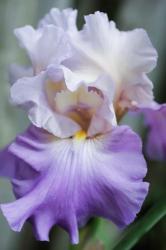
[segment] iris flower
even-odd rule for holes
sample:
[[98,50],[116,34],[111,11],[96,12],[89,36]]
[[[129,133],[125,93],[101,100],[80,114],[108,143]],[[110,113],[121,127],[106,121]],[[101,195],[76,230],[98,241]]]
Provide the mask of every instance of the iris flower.
[[[75,24],[76,11],[68,9],[61,12],[54,8],[40,23],[36,30],[29,25],[14,31],[22,47],[26,49],[32,64],[32,70],[26,75],[25,69],[19,76],[24,75],[11,85],[11,99],[13,104],[21,107],[26,111],[31,123],[28,129],[3,150],[0,153],[1,175],[11,178],[16,201],[8,204],[2,204],[1,209],[11,228],[15,231],[20,231],[24,223],[28,221],[32,224],[36,238],[40,240],[49,240],[49,232],[53,225],[59,225],[67,231],[73,244],[77,244],[79,240],[78,228],[85,225],[89,218],[99,216],[109,219],[119,227],[123,228],[134,220],[142,205],[148,191],[148,183],[143,181],[147,171],[146,163],[142,153],[142,144],[139,136],[127,126],[118,126],[117,121],[117,105],[122,105],[119,101],[119,91],[126,91],[124,95],[141,104],[141,97],[146,102],[143,94],[135,100],[135,85],[139,91],[148,92],[148,99],[151,92],[151,84],[146,75],[154,66],[156,59],[156,54],[144,31],[121,33],[116,30],[113,23],[109,23],[105,14],[99,12],[86,18],[87,22],[83,31],[78,31]],[[131,42],[138,33],[142,37]],[[126,46],[129,34],[130,47]],[[117,65],[120,60],[124,68]],[[118,78],[118,90],[115,84]],[[114,69],[115,75],[110,74]],[[131,64],[127,62],[129,56]],[[110,47],[105,47],[108,42]],[[140,48],[140,54],[136,52]],[[103,67],[107,64],[107,70]],[[130,100],[124,99],[125,103]],[[108,58],[113,53],[113,57]]]
[[[71,91],[75,90],[78,86],[80,82],[84,81],[88,85],[100,77],[107,75],[112,79],[111,84],[114,84],[115,92],[113,102],[118,122],[130,110],[144,115],[146,125],[148,125],[149,131],[147,138],[147,145],[146,150],[149,158],[160,160],[166,160],[166,139],[164,135],[163,129],[166,125],[166,108],[165,104],[159,104],[154,100],[153,85],[147,75],[156,66],[157,58],[157,52],[154,48],[145,30],[141,29],[137,29],[125,32],[118,30],[114,22],[108,20],[106,13],[97,12],[91,15],[85,16],[85,24],[82,30],[78,31],[76,24],[77,10],[66,9],[61,12],[57,9],[53,9],[39,22],[38,31],[51,25],[64,31],[68,39],[70,50],[70,57],[65,54],[66,60],[63,60],[63,66],[67,66],[64,70],[66,83],[68,87]],[[12,69],[12,79],[15,79],[25,74],[25,69],[14,66]],[[16,35],[22,34],[21,39],[24,39],[22,32],[28,34],[28,27],[16,30]],[[98,87],[99,89],[103,89],[103,79]],[[110,97],[109,85],[107,89],[108,98]],[[150,142],[157,138],[157,143]],[[22,45],[28,49],[27,44]],[[50,53],[54,53],[50,48]],[[25,75],[29,75],[29,70]],[[18,75],[16,78],[16,70]],[[159,130],[163,132],[158,133]]]

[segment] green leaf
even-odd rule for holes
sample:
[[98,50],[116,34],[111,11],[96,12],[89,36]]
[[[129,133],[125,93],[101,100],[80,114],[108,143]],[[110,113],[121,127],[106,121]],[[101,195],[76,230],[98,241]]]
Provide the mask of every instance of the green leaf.
[[121,240],[116,244],[114,248],[112,248],[110,249],[117,250],[127,250],[132,249],[132,248],[140,239],[143,236],[149,231],[151,230],[153,226],[159,222],[166,214],[166,197],[163,197],[165,198],[159,201],[149,210],[145,216],[130,227],[130,229],[123,235]]

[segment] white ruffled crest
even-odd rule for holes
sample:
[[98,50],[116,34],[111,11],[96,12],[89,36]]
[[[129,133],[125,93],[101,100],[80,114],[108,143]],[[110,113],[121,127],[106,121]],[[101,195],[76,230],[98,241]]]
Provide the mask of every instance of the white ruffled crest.
[[38,75],[34,77],[27,77],[19,79],[11,88],[11,99],[14,104],[23,107],[28,112],[28,116],[32,123],[36,126],[45,129],[56,136],[63,138],[68,137],[80,130],[80,126],[73,121],[67,117],[60,115],[52,110],[47,101],[46,94],[44,90],[47,77],[45,72],[43,72]]
[[[87,84],[87,82],[82,82],[77,74],[73,73],[70,69],[63,66],[60,67],[61,71],[55,66],[57,65],[50,65],[47,71],[49,76],[52,80],[53,81],[57,81],[57,78],[61,75],[61,78],[65,78],[64,79],[65,83],[67,87],[71,92],[75,91],[83,84],[92,89],[96,89],[97,91],[101,91],[100,95],[101,94],[105,100],[104,101],[104,105],[96,112],[102,114],[102,117],[110,122],[111,120],[112,125],[115,126],[117,125],[114,108],[113,105],[113,100],[115,92],[115,86],[110,76],[104,74],[99,76],[96,80],[91,82]],[[97,114],[97,117],[95,115],[92,120],[93,126],[92,125],[89,129],[90,132],[92,127],[93,129],[93,133],[95,133],[95,128],[94,130],[96,119],[97,118],[97,120],[96,127],[99,123],[99,118]],[[107,96],[108,98],[108,104],[107,101]],[[63,72],[63,77],[61,73]],[[103,122],[102,120],[101,123]]]
[[[115,86],[110,76],[105,74],[99,75],[99,77],[89,82],[83,81],[77,74],[77,73],[72,72],[70,69],[64,66],[60,66],[61,70],[63,71],[63,75],[67,88],[71,91],[76,91],[82,83],[89,87],[93,87],[98,89],[106,96],[107,96],[111,103],[113,100],[113,99],[115,92]],[[57,73],[58,69],[57,66],[52,64],[48,68],[48,74],[52,80],[56,81],[57,79],[58,74]]]
[[65,59],[69,57],[70,53],[70,50],[67,37],[62,29],[58,28],[53,25],[48,25],[36,30],[32,27],[30,26],[26,26],[21,28],[17,28],[14,32],[19,41],[21,46],[25,48],[32,63],[35,73],[39,73],[40,71],[45,70],[48,65],[54,62],[54,63],[58,64]]
[[[102,92],[92,87],[88,87],[82,83],[79,86],[75,91],[68,90],[63,77],[63,68],[57,68],[54,72],[53,78],[51,78],[47,71],[41,73],[34,77],[26,77],[18,80],[11,88],[11,97],[12,101],[15,105],[22,106],[28,113],[29,118],[34,125],[38,127],[43,128],[58,137],[63,138],[72,136],[82,129],[86,131],[88,136],[93,136],[99,133],[104,133],[111,130],[112,126],[116,125],[114,111],[103,95]],[[55,74],[57,71],[57,77]]]

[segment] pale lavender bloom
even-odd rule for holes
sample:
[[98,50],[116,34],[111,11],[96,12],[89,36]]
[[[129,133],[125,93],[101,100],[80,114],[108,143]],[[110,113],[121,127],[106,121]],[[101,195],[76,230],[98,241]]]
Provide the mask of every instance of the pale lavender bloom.
[[[146,174],[146,164],[142,152],[140,138],[126,126],[118,127],[110,100],[106,98],[107,85],[106,80],[110,83],[111,79],[103,77],[103,92],[97,88],[101,78],[87,86],[83,82],[79,84],[77,90],[71,91],[67,88],[64,75],[64,67],[51,67],[35,76],[19,79],[11,88],[11,97],[13,102],[26,110],[30,119],[34,125],[25,133],[17,138],[5,151],[1,153],[0,158],[6,158],[6,152],[8,156],[7,167],[10,161],[14,156],[17,161],[11,161],[12,175],[15,194],[18,200],[10,204],[1,206],[3,212],[13,230],[20,231],[25,221],[29,220],[33,225],[36,237],[40,240],[48,240],[49,231],[54,224],[58,224],[70,233],[71,243],[78,244],[78,227],[83,226],[91,216],[100,216],[110,219],[119,227],[123,227],[133,221],[140,209],[148,191],[148,184],[142,180]],[[29,176],[29,171],[24,173],[20,181],[20,174],[16,177],[14,173],[20,173],[20,158],[24,164],[23,167],[33,169],[35,173]]]
[[54,73],[45,71],[34,77],[20,79],[12,86],[11,91],[13,101],[26,109],[32,122],[38,127],[32,126],[22,135],[18,137],[8,148],[1,152],[0,159],[7,165],[6,172],[11,168],[13,173],[8,176],[13,178],[13,186],[17,201],[6,205],[0,206],[12,229],[16,231],[20,231],[25,221],[29,220],[33,226],[37,240],[48,240],[49,231],[54,224],[59,225],[69,232],[72,244],[78,243],[78,228],[84,225],[90,217],[99,216],[110,219],[119,227],[123,227],[133,221],[140,209],[148,191],[148,183],[142,181],[146,173],[146,163],[142,154],[141,142],[137,135],[125,126],[117,127],[114,112],[105,96],[105,93],[92,86],[88,87],[82,83],[73,93],[67,89],[64,79],[63,70],[59,68]]
[[[77,133],[73,138],[59,139],[45,131],[32,126],[25,133],[17,137],[15,141],[9,146],[6,152],[8,155],[8,164],[11,158],[10,169],[17,169],[18,173],[13,180],[14,191],[17,198],[15,202],[9,204],[1,205],[2,211],[14,231],[20,231],[25,221],[29,221],[32,223],[36,237],[40,240],[48,240],[51,227],[56,224],[68,231],[73,244],[78,243],[78,227],[82,227],[91,216],[101,216],[110,220],[120,227],[124,227],[133,221],[136,215],[139,211],[148,191],[148,184],[142,181],[146,173],[146,164],[141,151],[141,142],[137,135],[125,126],[112,128],[111,132],[90,139],[86,138],[84,132]],[[20,170],[22,166],[22,177],[20,180]],[[3,159],[3,153],[0,153],[0,160]],[[12,157],[16,157],[16,161],[12,161]],[[3,161],[4,167],[7,161]],[[35,171],[30,173],[28,170]]]
[[[71,42],[71,35],[85,37],[86,41],[94,35],[94,46],[96,53],[100,46],[101,54],[106,55],[105,51],[98,39],[96,24],[100,24],[99,30],[104,28],[103,40],[106,45],[108,26],[106,16],[100,12],[88,17],[88,23],[82,32],[76,31],[75,24],[76,12],[69,10],[60,12],[55,9],[41,21],[37,30],[29,26],[15,30],[21,44],[26,50],[31,60],[34,72],[33,76],[20,78],[11,86],[11,98],[13,103],[25,109],[32,124],[30,128],[23,134],[17,137],[15,141],[0,153],[0,161],[4,163],[1,169],[3,176],[8,176],[12,179],[14,190],[17,200],[13,203],[1,206],[3,212],[13,230],[20,231],[25,221],[29,220],[32,224],[37,238],[41,240],[48,240],[51,227],[55,224],[59,225],[69,232],[72,244],[78,243],[78,227],[83,226],[90,217],[99,216],[110,219],[119,227],[123,227],[133,221],[140,209],[148,191],[148,183],[142,181],[146,174],[146,163],[142,154],[142,147],[139,137],[126,126],[117,126],[113,104],[116,100],[117,90],[115,83],[115,75],[118,76],[116,63],[107,65],[107,61],[94,54],[94,59],[88,46],[75,48],[75,44]],[[133,50],[127,52],[122,65],[126,62],[128,55],[135,60],[134,69],[127,64],[126,68],[121,67],[122,77],[119,73],[119,85],[126,79],[126,87],[136,83],[142,73],[149,87],[150,85],[145,74],[153,68],[155,63],[155,53],[145,33],[141,30],[131,32],[128,38],[122,34],[111,23],[110,28],[112,36],[116,38],[112,50],[116,52],[113,57],[118,59],[118,47],[113,49],[118,40],[117,37],[122,37],[121,44],[126,48],[126,42],[133,38],[134,34],[141,35],[141,39],[135,38],[138,51],[129,44]],[[113,75],[104,69],[105,65],[111,66],[117,74]],[[145,43],[145,58],[139,50]],[[130,78],[126,73],[127,68],[130,73]],[[88,31],[87,25],[93,29]],[[74,49],[79,53],[74,55]]]

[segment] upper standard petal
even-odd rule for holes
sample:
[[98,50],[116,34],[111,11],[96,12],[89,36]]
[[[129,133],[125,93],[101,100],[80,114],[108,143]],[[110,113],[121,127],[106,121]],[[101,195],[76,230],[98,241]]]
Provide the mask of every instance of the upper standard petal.
[[[114,99],[117,106],[117,102],[124,108],[123,104],[127,101],[132,107],[132,102],[137,102],[141,105],[142,99],[144,103],[153,100],[152,84],[146,75],[148,73],[156,66],[157,58],[157,53],[152,44],[145,30],[141,29],[137,29],[130,31],[119,31],[116,27],[114,22],[109,22],[107,15],[100,12],[95,13],[85,17],[85,24],[82,31],[75,34],[71,33],[71,43],[73,55],[64,62],[65,66],[71,69],[79,77],[87,82],[94,80],[104,73],[109,75],[115,84],[115,92]],[[141,99],[136,95],[138,89],[145,95]]]
[[30,26],[25,26],[20,28],[16,28],[14,32],[21,46],[22,47],[26,50],[29,57],[32,63],[33,67],[34,73],[37,74],[41,71],[46,69],[49,64],[53,63],[53,62],[58,64],[65,59],[70,55],[70,49],[67,36],[65,34],[63,30],[53,25],[47,25],[43,27],[35,30],[34,28]]
[[77,10],[71,9],[73,8],[69,8],[62,10],[62,11],[56,8],[52,8],[49,12],[50,13],[46,14],[44,18],[40,20],[39,25],[39,27],[42,27],[51,24],[56,26],[66,31],[75,31],[77,30],[76,23],[77,14]]

